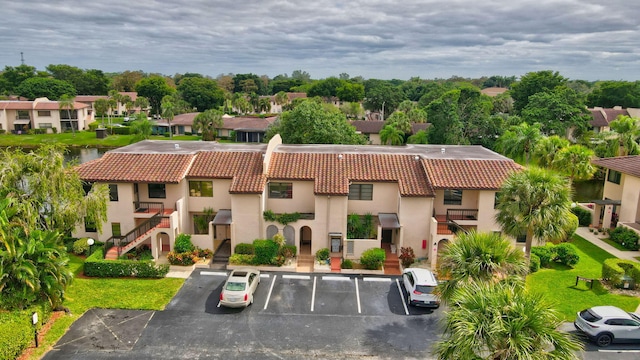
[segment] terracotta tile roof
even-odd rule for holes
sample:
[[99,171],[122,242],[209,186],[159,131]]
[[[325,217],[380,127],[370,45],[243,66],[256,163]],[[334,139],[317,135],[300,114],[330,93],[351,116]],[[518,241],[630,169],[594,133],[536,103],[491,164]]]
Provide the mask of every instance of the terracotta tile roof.
[[195,156],[194,154],[172,154],[168,153],[162,154],[107,152],[101,158],[80,165],[76,168],[80,178],[86,181],[99,182],[129,182],[152,183],[179,183],[185,176]]
[[490,87],[481,90],[481,93],[489,96],[494,97],[507,91],[508,91],[508,88],[498,87]]
[[588,110],[592,113],[593,120],[590,121],[590,125],[594,127],[604,127],[609,126],[609,123],[614,120],[620,115],[630,116],[626,109],[613,109],[595,108]]
[[262,171],[263,162],[262,151],[247,151],[243,152],[223,151],[206,151],[198,153],[194,162],[186,177],[192,178],[217,179],[215,178],[233,179],[231,185],[229,193],[262,193],[265,185],[266,179]]
[[187,113],[176,115],[172,121],[172,125],[183,125],[192,126],[195,118],[199,113],[200,112],[194,112],[190,113]]
[[627,156],[607,158],[603,158],[592,160],[592,163],[599,166],[613,170],[636,177],[640,177],[640,156]]
[[[60,109],[59,102],[55,101],[49,101],[45,102],[37,102],[35,105],[35,110],[58,110]],[[89,105],[88,104],[76,101],[73,106],[74,109],[83,109],[89,107]]]
[[271,164],[267,175],[269,179],[280,180],[314,180],[314,190],[315,194],[332,195],[348,195],[350,181],[365,182],[394,182],[398,183],[400,194],[404,196],[434,196],[434,192],[427,179],[421,161],[416,161],[413,155],[383,154],[370,154],[306,153],[302,152],[290,153],[274,152],[271,159]]
[[232,117],[230,118],[223,118],[224,124],[222,128],[224,129],[239,130],[241,129],[264,130],[275,121],[277,117],[268,117],[264,118],[256,117]]
[[[13,110],[59,110],[59,101],[41,100],[36,101],[0,101],[0,109]],[[84,103],[76,101],[74,104],[74,109],[82,109],[88,107],[88,105]]]
[[110,98],[106,95],[77,95],[75,98],[76,101],[83,102],[87,102],[89,103],[94,102],[99,99],[106,99]]
[[510,174],[523,168],[520,165],[510,160],[467,159],[428,159],[423,159],[425,168],[434,188],[439,189],[498,189]]
[[31,101],[0,101],[0,109],[13,110],[31,110],[33,107],[33,102]]

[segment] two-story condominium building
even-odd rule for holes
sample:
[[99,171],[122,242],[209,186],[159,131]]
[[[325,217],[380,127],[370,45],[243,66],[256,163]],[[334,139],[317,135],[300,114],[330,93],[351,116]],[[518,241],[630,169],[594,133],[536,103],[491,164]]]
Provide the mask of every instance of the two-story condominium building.
[[88,105],[80,102],[74,102],[73,109],[66,109],[60,110],[60,103],[57,101],[52,101],[46,98],[39,98],[33,101],[0,101],[0,130],[4,130],[15,133],[25,133],[31,129],[45,129],[49,133],[53,132],[53,127],[59,132],[72,129],[79,130],[88,129],[88,124],[94,121],[93,114]]
[[[141,244],[149,245],[155,258],[172,249],[176,236],[181,233],[190,233],[195,244],[203,248],[213,248],[217,241],[230,238],[232,250],[239,243],[249,243],[258,238],[269,238],[278,233],[283,234],[287,242],[296,245],[300,253],[311,254],[324,247],[345,258],[357,259],[364,250],[389,244],[397,248],[412,247],[418,257],[428,257],[435,266],[437,250],[454,237],[456,230],[501,231],[494,219],[495,194],[509,174],[522,168],[515,162],[480,146],[410,145],[400,147],[347,145],[283,145],[278,135],[267,144],[220,144],[212,142],[145,141],[107,152],[102,158],[80,165],[77,169],[81,178],[87,182],[108,183],[112,192],[104,234],[98,234],[90,223],[76,229],[75,237],[89,236],[103,241],[128,243],[122,251]],[[375,231],[366,239],[350,238],[347,217],[352,214],[373,216]],[[301,214],[297,220],[283,224],[263,216],[265,212],[277,214]],[[213,216],[207,227],[198,226],[199,220],[209,212]]]

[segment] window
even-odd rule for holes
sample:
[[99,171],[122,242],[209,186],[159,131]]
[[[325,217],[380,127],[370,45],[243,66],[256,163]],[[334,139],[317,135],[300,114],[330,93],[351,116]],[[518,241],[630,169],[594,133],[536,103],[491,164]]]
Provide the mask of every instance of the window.
[[444,192],[444,204],[447,205],[461,205],[462,203],[462,190],[456,189],[445,189]]
[[620,184],[621,180],[621,173],[617,171],[613,170],[609,170],[608,173],[607,177],[607,181],[617,184]]
[[497,207],[499,200],[499,194],[497,191],[494,196],[494,209],[497,209]]
[[83,188],[85,196],[91,191],[93,184],[92,182],[83,182]]
[[151,183],[149,184],[148,185],[148,194],[149,198],[166,198],[166,193],[165,184]]
[[112,236],[121,236],[121,227],[120,223],[113,223],[111,224],[112,230]]
[[211,181],[189,181],[189,195],[193,197],[213,197],[213,189]]
[[526,241],[526,234],[521,234],[516,237],[516,242],[519,243],[525,243]]
[[372,192],[373,184],[351,184],[349,187],[349,191],[348,200],[372,200]]
[[77,110],[66,109],[64,110],[60,110],[60,116],[61,120],[76,120],[78,119],[78,115]]
[[28,110],[19,110],[17,111],[16,120],[30,120],[30,115]]
[[87,218],[84,219],[85,227],[85,232],[97,232],[97,227],[95,223]]
[[51,115],[51,111],[45,110],[40,110],[37,112],[38,116],[43,117],[50,117]]
[[269,183],[269,198],[285,198],[292,199],[292,183],[284,183],[277,182],[273,183]]
[[118,201],[118,188],[116,184],[109,184],[109,193],[110,201]]
[[52,128],[52,123],[39,123],[38,126],[41,129],[48,129]]

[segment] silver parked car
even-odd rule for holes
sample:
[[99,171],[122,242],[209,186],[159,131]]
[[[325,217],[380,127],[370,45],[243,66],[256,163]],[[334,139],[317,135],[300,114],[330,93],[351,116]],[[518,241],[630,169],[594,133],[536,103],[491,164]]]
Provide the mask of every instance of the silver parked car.
[[408,268],[403,271],[403,284],[407,293],[407,302],[409,305],[438,308],[440,304],[440,299],[433,293],[438,283],[434,274],[430,270],[419,268]]
[[640,341],[640,317],[636,314],[627,312],[614,306],[597,306],[579,312],[574,323],[575,327],[586,335],[600,347],[605,347],[614,342],[636,342]]
[[245,307],[253,303],[254,297],[254,293],[260,281],[260,271],[256,269],[248,268],[239,269],[233,270],[226,281],[220,295],[220,305],[228,307]]

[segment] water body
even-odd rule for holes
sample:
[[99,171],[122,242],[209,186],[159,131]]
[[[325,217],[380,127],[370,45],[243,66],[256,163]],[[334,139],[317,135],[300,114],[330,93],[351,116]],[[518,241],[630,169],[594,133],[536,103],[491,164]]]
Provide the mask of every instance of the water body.
[[80,164],[93,160],[100,158],[104,154],[111,149],[97,148],[68,148],[65,154],[65,161],[68,162],[75,161]]

